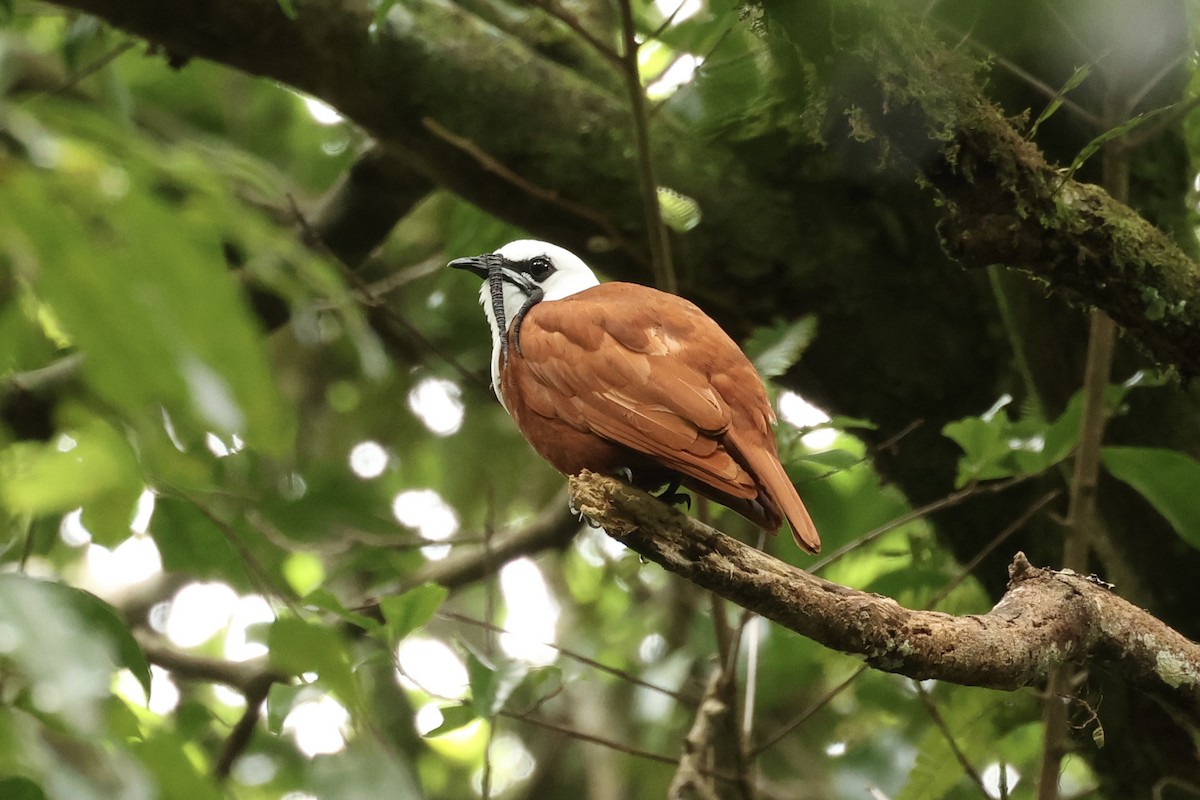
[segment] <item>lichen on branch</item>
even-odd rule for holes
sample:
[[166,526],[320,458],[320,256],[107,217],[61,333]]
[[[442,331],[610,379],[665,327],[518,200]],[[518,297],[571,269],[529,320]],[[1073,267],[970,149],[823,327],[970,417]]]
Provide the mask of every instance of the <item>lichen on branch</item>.
[[1068,662],[1092,662],[1116,673],[1135,686],[1165,700],[1195,724],[1200,723],[1200,646],[1098,583],[1071,572],[1039,569],[1018,552],[1011,566],[1009,589],[988,614],[956,616],[939,612],[906,609],[890,598],[835,584],[772,557],[663,504],[647,494],[608,477],[585,472],[570,479],[573,506],[635,552],[691,582],[832,649],[860,656],[872,667],[918,679],[938,679],[960,684],[1013,690],[1039,682],[1055,667]]

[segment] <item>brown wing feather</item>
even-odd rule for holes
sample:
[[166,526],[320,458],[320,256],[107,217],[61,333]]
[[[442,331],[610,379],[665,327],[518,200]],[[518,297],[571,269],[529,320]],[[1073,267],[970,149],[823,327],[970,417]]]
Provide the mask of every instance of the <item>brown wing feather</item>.
[[[679,298],[635,285],[609,283],[557,302],[538,304],[526,318],[521,340],[527,366],[539,380],[558,389],[570,400],[556,408],[559,416],[573,425],[657,458],[666,466],[736,497],[751,499],[758,493],[752,477],[715,440],[731,423],[731,411],[704,375],[691,367],[685,349],[704,347],[705,322],[723,337],[723,333],[695,307]],[[661,323],[664,318],[675,321],[669,328]],[[600,327],[587,320],[602,320]],[[605,335],[596,338],[598,327]]]
[[734,342],[698,308],[684,299],[635,284],[606,283],[559,301],[537,303],[525,318],[521,331],[522,352],[508,369],[534,378],[521,381],[523,401],[538,415],[561,420],[580,432],[592,433],[646,455],[699,484],[697,488],[772,530],[780,525],[780,512],[789,520],[799,546],[814,552],[820,545],[814,526],[779,462],[770,423],[774,418],[758,375]]

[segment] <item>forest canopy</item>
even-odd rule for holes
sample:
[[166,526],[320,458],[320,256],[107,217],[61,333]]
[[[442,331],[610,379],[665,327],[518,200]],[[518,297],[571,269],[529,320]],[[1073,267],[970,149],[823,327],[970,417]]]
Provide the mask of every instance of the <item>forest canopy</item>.
[[[1179,0],[844,2],[638,0],[0,0],[0,797],[28,800],[479,798],[1182,798],[1200,795],[1200,598],[1200,265],[1196,260],[1200,88],[1193,8]],[[652,285],[695,301],[739,343],[767,385],[782,462],[819,528],[825,551],[815,558],[700,497],[675,510],[604,475],[566,480],[532,451],[491,391],[491,341],[475,278],[445,266],[525,237],[554,242],[582,256],[603,278]]]

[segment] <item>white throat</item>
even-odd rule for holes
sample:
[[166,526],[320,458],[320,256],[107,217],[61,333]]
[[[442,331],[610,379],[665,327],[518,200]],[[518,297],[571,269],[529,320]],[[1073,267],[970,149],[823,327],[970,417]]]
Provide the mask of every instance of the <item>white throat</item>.
[[[571,252],[552,244],[533,240],[516,240],[494,252],[510,262],[523,263],[540,256],[548,258],[554,266],[553,273],[538,283],[543,293],[540,303],[558,301],[599,284],[598,279],[587,265]],[[480,300],[492,334],[491,374],[493,390],[503,406],[509,410],[503,396],[500,380],[501,360],[504,338],[529,298],[524,289],[507,281],[503,282],[503,304],[506,330],[502,332],[493,307],[489,283],[485,280],[480,292]],[[508,358],[518,357],[514,349],[510,349]]]

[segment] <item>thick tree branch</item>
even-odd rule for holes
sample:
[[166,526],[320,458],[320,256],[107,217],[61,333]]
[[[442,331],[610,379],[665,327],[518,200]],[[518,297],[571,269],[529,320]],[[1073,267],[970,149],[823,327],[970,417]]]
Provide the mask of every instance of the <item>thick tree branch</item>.
[[1071,180],[1046,163],[1037,149],[1023,140],[993,108],[986,108],[956,140],[962,145],[960,165],[934,175],[934,183],[950,201],[940,229],[949,253],[966,266],[979,267],[999,264],[1023,270],[1042,280],[1069,301],[1102,309],[1162,364],[1177,366],[1185,377],[1200,375],[1200,269],[1169,237],[1099,187]]
[[[801,57],[842,93],[825,109],[833,114],[851,113],[857,122],[851,135],[874,143],[885,161],[908,161],[946,200],[939,229],[947,252],[966,267],[1007,266],[1035,275],[1068,301],[1099,308],[1134,335],[1159,363],[1177,366],[1186,377],[1200,374],[1200,268],[1168,236],[1097,186],[1079,182],[1047,162],[1037,146],[1024,138],[996,106],[981,95],[973,73],[976,66],[942,43],[918,21],[873,0],[854,1],[862,26],[839,43],[836,54],[828,54],[828,29],[810,24],[818,11],[809,16],[788,13],[777,0],[764,0]],[[848,72],[870,77],[863,81],[843,81],[837,77]],[[851,15],[846,3],[817,3],[817,7],[838,6],[838,13]]]
[[151,635],[139,635],[138,640],[149,662],[171,672],[177,679],[221,684],[236,690],[244,696],[246,706],[242,715],[232,728],[222,747],[214,768],[215,777],[222,780],[228,777],[234,764],[249,744],[261,715],[261,710],[272,685],[287,682],[291,677],[271,667],[266,657],[242,662],[229,661],[176,651]]
[[324,195],[311,215],[310,229],[341,262],[352,268],[358,268],[385,239],[397,222],[435,188],[433,184],[378,143],[372,143],[360,153],[357,159]]
[[139,635],[138,639],[148,661],[185,679],[224,685],[246,695],[257,693],[263,684],[286,681],[289,677],[272,668],[265,658],[237,662],[184,653],[174,650],[159,639],[150,635]]
[[1128,682],[1168,702],[1177,713],[1200,725],[1200,646],[1107,589],[1076,574],[1035,568],[1019,553],[1011,566],[1008,592],[988,614],[961,616],[905,609],[891,599],[834,584],[778,560],[713,529],[613,479],[586,472],[570,480],[574,505],[606,528],[609,534],[646,558],[700,586],[833,649],[861,656],[874,668],[919,679],[938,679],[960,684],[1014,690],[1043,680],[1055,666],[1074,661],[1095,661],[1123,677]]
[[[180,0],[167,15],[154,0],[61,0],[61,5],[91,12],[182,57],[204,57],[284,82],[321,97],[382,138],[414,170],[519,226],[586,252],[591,237],[637,242],[644,233],[623,103],[569,69],[550,62],[452,4],[430,0],[395,6],[392,21],[374,39],[367,33],[372,12],[359,0],[306,0],[296,20],[286,18],[274,0]],[[919,166],[949,201],[942,231],[948,249],[966,265],[1001,263],[1033,272],[1070,299],[1102,308],[1139,339],[1160,362],[1177,365],[1185,375],[1200,374],[1200,270],[1168,238],[1098,188],[1064,178],[979,95],[962,63],[945,64],[901,39],[912,31],[895,29],[888,46],[874,49],[897,62],[872,64],[887,76],[905,75],[910,92],[885,84],[877,93],[884,109],[876,127]],[[773,264],[815,255],[822,245],[793,223],[808,218],[819,228],[821,216],[798,212],[779,192],[753,178],[731,155],[708,142],[703,153],[662,118],[654,130],[655,162],[665,184],[680,188],[704,207],[705,224],[688,234],[690,249],[723,274],[760,275]],[[558,205],[530,195],[427,128],[428,118],[534,185],[549,189],[568,202]],[[557,151],[531,153],[514,120],[536,113],[540,141],[556,143]],[[630,274],[629,254],[600,249],[592,259],[617,274]],[[509,81],[513,64],[522,64],[522,81]],[[931,147],[943,147],[946,158],[930,161]],[[747,229],[746,218],[762,223]]]

